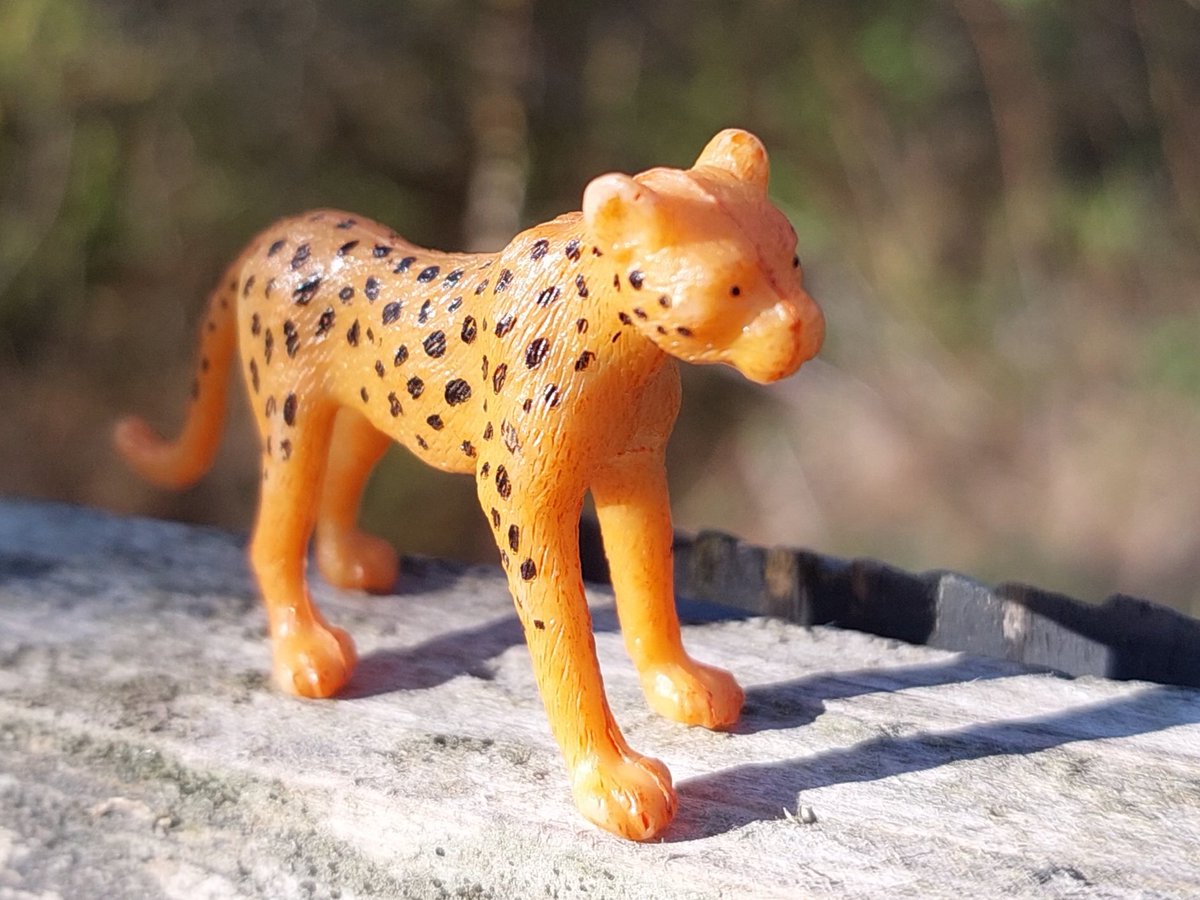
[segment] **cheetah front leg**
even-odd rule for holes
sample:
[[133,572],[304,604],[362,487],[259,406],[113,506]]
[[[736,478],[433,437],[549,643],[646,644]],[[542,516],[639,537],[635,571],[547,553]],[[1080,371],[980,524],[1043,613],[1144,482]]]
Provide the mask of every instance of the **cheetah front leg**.
[[744,701],[744,693],[730,672],[694,661],[683,648],[674,598],[672,548],[673,538],[662,444],[621,454],[601,470],[593,481],[592,489],[615,594],[618,615],[629,654],[639,672],[648,704],[657,712],[679,722],[715,729],[730,726],[737,720]]
[[562,750],[577,807],[586,818],[609,831],[634,840],[646,840],[659,834],[673,818],[676,802],[669,771],[660,761],[638,754],[629,747],[614,720],[605,696],[580,569],[577,529],[583,494],[582,486],[563,486],[560,471],[533,477],[542,467],[533,464],[510,470],[501,465],[494,470],[484,464],[477,478],[481,504],[493,528],[553,735]]
[[315,524],[317,499],[327,461],[335,410],[328,403],[314,402],[289,394],[284,415],[259,418],[265,446],[260,502],[250,546],[250,560],[267,609],[272,647],[274,680],[284,691],[313,698],[332,696],[349,679],[357,659],[350,635],[326,622],[312,601],[305,575],[308,545]]
[[357,522],[362,494],[371,471],[390,445],[391,439],[373,427],[363,416],[348,407],[337,413],[321,497],[316,529],[316,556],[319,569],[326,580],[337,587],[384,593],[394,587],[398,571],[398,558],[395,550],[387,541],[358,529]]

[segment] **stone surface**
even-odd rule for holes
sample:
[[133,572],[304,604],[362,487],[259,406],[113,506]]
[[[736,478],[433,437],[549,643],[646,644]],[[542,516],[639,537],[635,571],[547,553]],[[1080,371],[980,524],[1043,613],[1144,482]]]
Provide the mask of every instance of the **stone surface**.
[[[687,645],[697,657],[734,669],[747,687],[747,711],[733,734],[679,727],[648,712],[623,651],[606,589],[591,589],[600,653],[612,706],[632,745],[670,764],[680,793],[680,816],[662,842],[636,846],[593,829],[576,814],[536,693],[523,641],[498,570],[408,559],[397,596],[369,597],[315,588],[325,613],[357,636],[362,661],[346,697],[321,703],[285,697],[268,686],[264,625],[239,538],[221,532],[32,502],[0,501],[0,898],[65,897],[874,897],[878,896],[1183,897],[1200,891],[1200,692],[1181,688],[1034,673],[1014,663],[964,655],[828,627],[807,628],[766,617],[723,618],[685,604]],[[762,581],[781,605],[803,601],[787,587],[787,561],[774,560]],[[860,582],[883,590],[899,576],[860,566]]]
[[803,625],[830,624],[945,649],[965,651],[1050,668],[1070,675],[1094,675],[1200,687],[1200,620],[1141,599],[1116,595],[1097,605],[1020,584],[989,586],[953,572],[910,573],[869,559],[843,560],[800,550],[756,547],[720,533],[711,532],[676,540],[676,583],[680,596],[731,605],[748,612],[778,616]]

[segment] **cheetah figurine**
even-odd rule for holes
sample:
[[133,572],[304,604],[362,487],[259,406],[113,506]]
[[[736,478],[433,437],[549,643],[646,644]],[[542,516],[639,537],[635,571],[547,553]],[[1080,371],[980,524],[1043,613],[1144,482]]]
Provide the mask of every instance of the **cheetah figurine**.
[[680,383],[673,357],[697,363],[728,363],[756,382],[780,380],[818,352],[824,334],[823,314],[803,288],[794,230],[767,197],[768,159],[759,139],[733,128],[717,134],[690,169],[655,168],[636,175],[604,174],[586,186],[581,209],[521,233],[499,254],[448,253],[418,248],[381,225],[337,211],[318,211],[279,221],[251,242],[212,293],[201,329],[200,360],[181,436],[164,441],[142,419],[126,418],[115,429],[116,446],[135,470],[158,485],[180,489],[202,476],[214,459],[226,403],[227,371],[239,347],[262,447],[261,497],[248,555],[268,611],[275,680],[286,692],[328,698],[345,685],[357,661],[352,638],[323,619],[306,587],[305,556],[314,530],[318,568],[333,586],[390,591],[397,576],[397,554],[389,544],[355,527],[361,494],[371,469],[394,440],[440,470],[475,474],[480,505],[493,530],[554,736],[562,750],[577,806],[587,819],[623,837],[642,841],[660,834],[674,816],[675,796],[667,767],[627,746],[605,699],[581,574],[577,526],[585,491],[593,492],[625,640],[652,709],[679,722],[718,729],[736,722],[744,695],[731,673],[693,661],[682,646],[672,582],[672,535],[663,453],[679,407]]

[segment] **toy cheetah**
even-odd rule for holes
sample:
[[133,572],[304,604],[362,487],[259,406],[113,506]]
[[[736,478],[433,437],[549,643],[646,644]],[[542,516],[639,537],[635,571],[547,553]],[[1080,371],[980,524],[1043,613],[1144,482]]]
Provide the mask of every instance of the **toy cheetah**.
[[655,168],[637,175],[607,174],[589,182],[581,209],[521,233],[499,254],[447,253],[418,248],[375,222],[327,209],[279,221],[250,243],[212,294],[201,330],[199,366],[182,435],[167,442],[136,417],[117,424],[116,445],[138,473],[173,489],[198,480],[214,458],[226,401],[227,370],[238,345],[263,448],[261,496],[249,554],[268,612],[276,681],[288,692],[326,698],[344,686],[357,661],[351,637],[324,621],[305,583],[306,550],[315,528],[319,570],[335,586],[380,591],[394,586],[398,556],[387,543],[356,528],[358,504],[368,474],[393,439],[441,470],[475,474],[481,508],[491,524],[555,738],[562,749],[577,806],[588,819],[628,839],[652,839],[672,820],[676,797],[665,765],[630,749],[614,721],[603,690],[580,569],[577,526],[585,491],[593,492],[623,631],[651,707],[679,722],[718,729],[736,722],[744,695],[730,673],[693,661],[683,649],[673,595],[671,526],[663,453],[678,410],[681,386],[673,359],[730,364],[755,381],[770,382],[791,374],[821,347],[823,315],[803,288],[794,230],[767,197],[768,160],[759,139],[741,130],[716,134],[690,169]]

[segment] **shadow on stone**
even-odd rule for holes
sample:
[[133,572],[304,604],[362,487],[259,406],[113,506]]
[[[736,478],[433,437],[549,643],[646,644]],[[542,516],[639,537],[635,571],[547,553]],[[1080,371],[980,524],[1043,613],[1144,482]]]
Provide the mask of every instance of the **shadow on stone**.
[[[1167,687],[1151,687],[1131,697],[1089,705],[1048,716],[983,724],[942,732],[924,732],[908,736],[883,736],[848,747],[777,762],[737,766],[682,781],[678,786],[681,813],[666,836],[666,842],[682,842],[715,836],[755,822],[782,819],[784,810],[795,810],[800,793],[838,784],[868,782],[980,758],[1032,754],[1069,743],[1125,737],[1200,722],[1200,705],[1192,693]],[[779,687],[785,694],[795,689],[789,682]],[[777,688],[762,688],[765,695]]]

